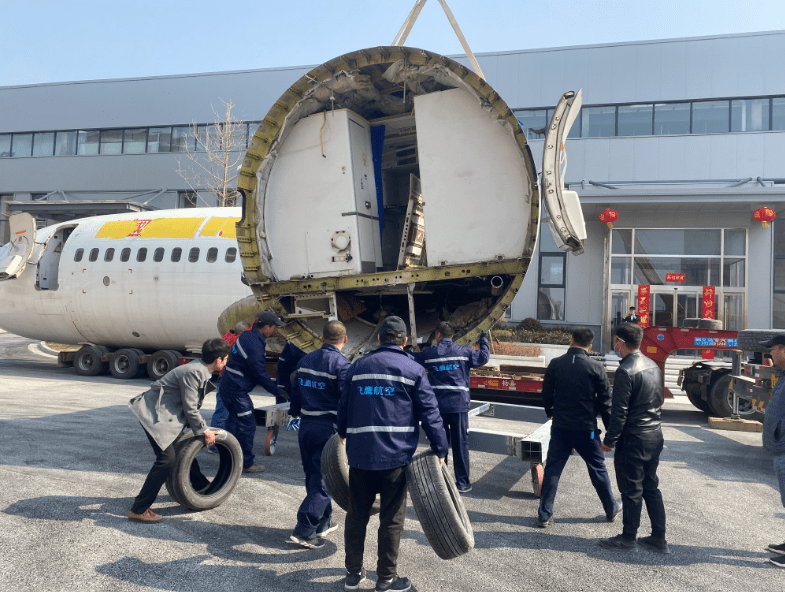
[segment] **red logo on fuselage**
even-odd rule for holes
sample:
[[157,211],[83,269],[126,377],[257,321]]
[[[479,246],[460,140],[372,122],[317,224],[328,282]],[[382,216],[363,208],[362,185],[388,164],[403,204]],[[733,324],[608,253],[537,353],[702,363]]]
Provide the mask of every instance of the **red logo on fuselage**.
[[143,220],[136,220],[137,225],[133,232],[126,236],[130,237],[139,237],[142,230],[153,221],[150,219]]

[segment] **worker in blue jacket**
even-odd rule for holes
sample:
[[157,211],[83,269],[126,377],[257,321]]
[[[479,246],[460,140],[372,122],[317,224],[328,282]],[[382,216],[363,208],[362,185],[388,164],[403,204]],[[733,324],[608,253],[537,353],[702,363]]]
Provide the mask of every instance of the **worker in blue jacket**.
[[232,348],[230,360],[227,364],[219,384],[220,396],[229,413],[226,420],[225,429],[236,437],[243,451],[243,471],[247,473],[257,473],[264,470],[263,465],[254,463],[253,444],[256,428],[254,409],[249,393],[258,384],[274,395],[277,391],[277,386],[267,372],[265,355],[266,339],[273,334],[277,326],[285,326],[284,322],[272,311],[264,311],[254,323],[252,329],[241,334]]
[[291,342],[287,342],[278,359],[276,374],[276,380],[278,389],[276,392],[276,405],[290,400],[292,390],[291,375],[296,369],[299,362],[306,354]]
[[337,320],[325,324],[321,338],[323,342],[322,348],[303,357],[298,364],[292,385],[289,414],[293,417],[301,417],[299,432],[299,442],[302,462],[306,480],[306,496],[297,512],[297,524],[289,540],[308,548],[321,548],[324,544],[323,537],[337,528],[331,522],[332,510],[331,500],[323,487],[321,468],[321,456],[324,446],[337,429],[337,408],[343,390],[346,373],[351,365],[341,352],[348,340],[345,325]]
[[435,393],[447,436],[452,448],[457,489],[463,494],[471,491],[469,452],[468,412],[470,408],[470,368],[487,364],[490,356],[488,341],[484,332],[478,342],[480,350],[476,351],[469,347],[457,345],[451,339],[454,333],[453,327],[447,322],[440,322],[435,329],[434,344],[422,351],[413,354],[414,359],[425,367],[428,373],[428,379]]
[[344,391],[338,406],[338,435],[346,447],[349,467],[350,508],[347,514],[345,527],[346,569],[345,590],[355,590],[365,578],[363,564],[364,544],[371,508],[378,493],[380,497],[380,524],[378,534],[377,591],[407,591],[412,582],[397,575],[396,566],[406,510],[406,467],[410,464],[419,440],[419,423],[423,427],[433,449],[442,462],[448,451],[448,444],[435,396],[424,370],[403,349],[406,343],[406,325],[400,317],[390,316],[381,323],[378,333],[379,346],[375,351],[356,361],[347,373]]

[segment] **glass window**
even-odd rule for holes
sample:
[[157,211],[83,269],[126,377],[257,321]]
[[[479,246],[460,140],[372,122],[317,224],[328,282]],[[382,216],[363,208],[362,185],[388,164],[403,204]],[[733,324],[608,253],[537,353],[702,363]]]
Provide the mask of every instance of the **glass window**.
[[200,249],[198,247],[194,247],[190,249],[188,259],[189,262],[197,262],[199,258]]
[[233,247],[230,247],[227,251],[225,257],[225,261],[229,263],[235,262],[237,253],[237,249]]
[[123,130],[105,130],[101,132],[101,137],[100,154],[120,154],[122,150]]
[[774,98],[772,101],[772,130],[785,130],[785,98]]
[[626,229],[612,229],[612,254],[631,254],[632,240],[632,230]]
[[217,260],[218,250],[216,247],[213,247],[209,249],[208,250],[206,258],[207,262],[210,263],[214,262]]
[[77,262],[81,261],[84,253],[84,249],[80,248],[76,250],[74,257],[74,261]]
[[194,143],[193,139],[189,140],[190,134],[188,126],[172,127],[171,138],[171,152],[186,152],[186,145],[189,151],[194,151],[193,145]]
[[611,106],[605,107],[584,107],[582,110],[582,123],[581,136],[585,138],[588,137],[608,137],[616,135],[615,129],[615,117],[616,107]]
[[105,252],[105,254],[104,261],[109,262],[113,261],[113,257],[115,250],[114,248],[108,248]]
[[32,155],[35,157],[48,157],[53,156],[55,132],[40,132],[34,134]]
[[618,136],[629,136],[652,135],[653,131],[653,105],[631,105],[618,107]]
[[127,262],[130,258],[131,249],[129,248],[123,248],[121,252],[121,262]]
[[77,154],[82,155],[94,155],[98,154],[98,151],[100,139],[100,131],[78,131],[77,150]]
[[89,258],[89,262],[93,262],[97,261],[99,252],[99,248],[94,248],[90,250]]
[[13,134],[11,156],[14,157],[30,157],[32,152],[32,141],[33,133]]
[[158,127],[149,129],[147,149],[147,153],[164,153],[170,151],[171,138],[172,132],[170,127]]
[[725,287],[745,287],[745,258],[725,258],[723,261],[723,281],[722,285]]
[[0,134],[0,157],[11,157],[11,134]]
[[147,128],[141,128],[139,129],[128,129],[124,130],[123,143],[123,154],[140,154],[145,152],[147,139]]
[[55,156],[77,155],[77,131],[66,131],[64,132],[57,132],[55,148]]
[[540,260],[540,283],[544,285],[564,285],[564,256],[560,254],[542,254]]
[[654,109],[654,135],[690,134],[690,103],[672,103],[670,104],[655,104]]
[[538,294],[537,315],[540,320],[564,320],[564,298],[565,288],[556,288],[540,287]]
[[611,261],[611,284],[630,284],[631,272],[631,258],[627,257],[613,257]]
[[746,253],[746,229],[728,229],[724,231],[724,255],[739,256],[744,256]]
[[182,253],[182,249],[178,247],[172,249],[171,256],[171,261],[174,262],[179,262],[181,258]]
[[232,129],[233,133],[231,149],[243,151],[247,148],[248,130],[248,125],[244,123],[238,123],[233,125]]
[[729,130],[729,101],[702,101],[692,103],[692,133],[727,133]]
[[684,285],[696,286],[719,285],[720,277],[719,278],[720,259],[715,259],[664,257],[642,257],[636,256],[634,259],[633,284],[666,285],[666,274],[670,273],[685,274],[685,280]]
[[161,247],[155,249],[154,254],[154,262],[160,262],[164,259],[165,249]]
[[647,229],[638,229],[635,233],[635,255],[720,255],[720,230],[716,229],[659,230]]
[[[573,123],[572,127],[571,127],[567,137],[570,138],[579,138],[581,130],[581,112],[579,111],[577,116]],[[555,109],[548,109],[546,116],[546,125],[549,125],[555,111]]]
[[522,128],[526,135],[527,139],[531,139],[544,138],[544,134],[539,134],[532,131],[534,129],[538,130],[545,127],[547,125],[546,116],[546,110],[530,110],[517,112],[516,116]]
[[142,247],[138,249],[136,258],[137,262],[143,262],[146,260],[147,252],[147,248]]
[[731,101],[731,132],[757,131],[769,130],[769,99],[747,99],[745,100],[735,100]]

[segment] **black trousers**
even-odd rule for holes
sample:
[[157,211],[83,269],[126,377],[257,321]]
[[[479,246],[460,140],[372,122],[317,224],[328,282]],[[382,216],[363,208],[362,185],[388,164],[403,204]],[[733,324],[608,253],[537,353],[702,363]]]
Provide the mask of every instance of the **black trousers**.
[[615,452],[614,463],[618,488],[621,494],[623,507],[623,537],[629,540],[636,538],[640,522],[643,501],[645,501],[652,528],[652,536],[665,539],[666,519],[662,495],[658,487],[659,481],[656,473],[664,442],[661,430],[657,429],[637,434],[623,434],[618,441]]
[[[156,455],[156,459],[143,485],[132,506],[131,511],[137,514],[142,514],[153,504],[175,463],[176,459],[175,444],[180,438],[162,450],[146,430],[144,431]],[[190,479],[193,486],[197,491],[207,486],[210,482],[201,472],[197,460],[194,459],[190,469]]]
[[378,532],[378,552],[377,573],[378,579],[388,579],[395,576],[400,542],[404,527],[407,503],[406,474],[405,467],[379,471],[367,470],[350,467],[349,475],[350,505],[345,524],[345,544],[346,554],[345,565],[348,572],[359,573],[362,569],[366,530],[370,515],[370,510],[375,500],[376,494],[380,494],[380,524]]

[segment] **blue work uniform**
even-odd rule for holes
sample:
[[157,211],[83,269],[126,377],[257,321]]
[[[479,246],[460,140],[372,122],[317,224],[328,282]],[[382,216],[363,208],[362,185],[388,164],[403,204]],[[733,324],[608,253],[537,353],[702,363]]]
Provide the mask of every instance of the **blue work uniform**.
[[253,329],[242,333],[232,348],[232,352],[219,384],[220,396],[229,413],[226,420],[225,429],[236,437],[243,451],[243,467],[247,468],[253,465],[254,455],[252,451],[256,427],[253,404],[248,393],[258,384],[274,395],[278,387],[267,372],[265,354],[266,340],[258,330]]
[[351,364],[334,345],[325,343],[322,348],[303,357],[297,365],[297,369],[292,383],[289,414],[295,417],[300,417],[299,442],[302,462],[306,480],[306,496],[297,512],[297,524],[293,533],[295,537],[306,540],[311,539],[330,528],[332,511],[331,499],[323,487],[321,468],[321,455],[325,444],[336,431],[337,410],[343,389],[346,374]]
[[481,337],[478,342],[480,350],[475,352],[471,347],[456,345],[450,338],[443,338],[439,343],[413,355],[414,359],[428,370],[428,379],[435,393],[447,436],[453,451],[456,482],[459,489],[465,489],[471,486],[469,469],[468,412],[470,408],[470,368],[484,365],[488,362],[490,355],[488,343],[486,337]]
[[287,342],[279,357],[277,365],[276,378],[278,389],[275,394],[277,404],[282,403],[290,399],[292,390],[291,379],[291,375],[296,369],[299,362],[306,354],[301,350],[290,342]]

